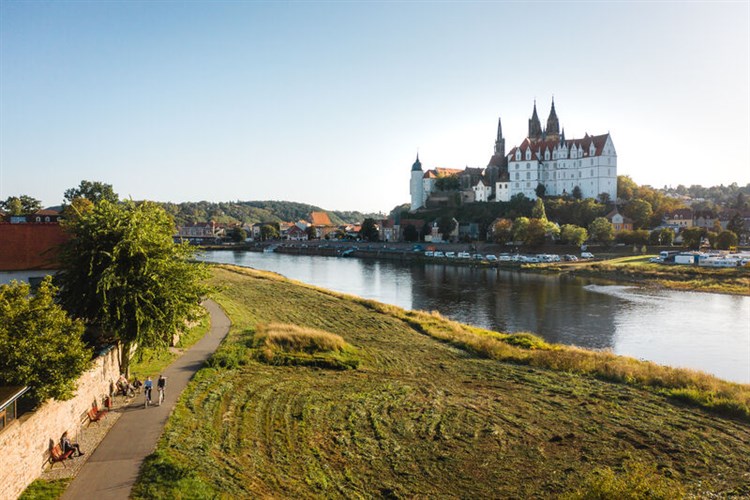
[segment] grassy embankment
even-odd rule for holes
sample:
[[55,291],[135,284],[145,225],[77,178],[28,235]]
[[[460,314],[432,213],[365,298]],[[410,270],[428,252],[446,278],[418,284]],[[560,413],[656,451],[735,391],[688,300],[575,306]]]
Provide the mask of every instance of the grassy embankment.
[[[222,287],[216,298],[232,319],[232,331],[208,367],[200,371],[182,396],[155,454],[147,460],[133,495],[137,498],[218,497],[376,497],[381,496],[538,497],[642,487],[667,497],[712,492],[750,494],[750,425],[748,417],[750,387],[724,382],[704,374],[667,368],[616,356],[551,345],[530,335],[503,335],[448,321],[435,314],[412,312],[291,282],[267,273],[216,266],[213,280]],[[276,356],[315,359],[320,351],[352,361],[356,369],[319,369],[304,362],[269,364]],[[342,338],[322,347],[308,339],[299,347],[295,326]],[[270,330],[297,338],[266,342]]]
[[750,295],[750,268],[745,267],[733,268],[708,268],[684,265],[670,265],[647,262],[653,255],[622,257],[604,261],[523,265],[523,269],[561,272],[581,276],[596,277],[637,283],[641,285],[655,285],[671,289],[742,295]]

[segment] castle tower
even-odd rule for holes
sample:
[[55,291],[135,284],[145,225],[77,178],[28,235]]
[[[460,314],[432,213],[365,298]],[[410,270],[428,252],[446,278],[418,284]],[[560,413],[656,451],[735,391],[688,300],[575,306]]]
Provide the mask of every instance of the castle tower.
[[554,102],[554,96],[552,100],[551,110],[547,121],[547,125],[545,133],[548,139],[558,140],[560,136],[560,129],[559,122],[558,118],[556,114]]
[[532,143],[542,139],[542,130],[536,107],[536,103],[534,100],[534,105],[532,118],[530,120],[529,118],[528,137]]
[[411,207],[410,211],[414,212],[418,209],[424,207],[425,203],[425,196],[423,184],[423,179],[424,173],[422,169],[422,166],[417,153],[416,160],[412,166],[411,171],[410,189],[411,201]]

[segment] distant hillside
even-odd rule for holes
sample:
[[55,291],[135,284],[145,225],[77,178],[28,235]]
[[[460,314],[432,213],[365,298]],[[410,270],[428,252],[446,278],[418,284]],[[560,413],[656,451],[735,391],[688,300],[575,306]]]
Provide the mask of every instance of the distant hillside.
[[257,201],[215,202],[199,201],[201,202],[167,203],[160,203],[175,219],[178,224],[201,222],[212,220],[219,223],[232,224],[240,223],[251,224],[258,222],[291,222],[303,219],[307,219],[311,211],[327,211],[333,224],[338,225],[361,222],[365,218],[370,217],[377,218],[379,214],[367,214],[356,211],[330,211],[316,206],[303,203],[284,201]]

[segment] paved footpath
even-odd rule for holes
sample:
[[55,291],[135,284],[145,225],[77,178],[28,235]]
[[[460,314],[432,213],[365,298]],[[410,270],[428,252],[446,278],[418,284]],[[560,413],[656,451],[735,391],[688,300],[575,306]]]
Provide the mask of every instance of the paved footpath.
[[[178,397],[194,374],[202,367],[203,363],[215,350],[228,332],[230,324],[229,319],[215,302],[208,301],[204,304],[210,314],[211,324],[209,332],[198,342],[163,371],[167,381],[164,403],[160,406],[150,406],[144,409],[144,396],[139,394],[127,407],[122,408],[122,415],[89,458],[77,476],[69,485],[62,499],[127,499],[136,480],[142,461],[154,451],[169,416],[176,403]],[[154,385],[152,400],[159,398],[154,376]]]

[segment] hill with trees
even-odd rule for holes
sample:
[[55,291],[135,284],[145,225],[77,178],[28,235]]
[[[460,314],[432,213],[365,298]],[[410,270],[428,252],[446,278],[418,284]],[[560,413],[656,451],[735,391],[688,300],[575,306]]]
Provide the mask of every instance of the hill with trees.
[[167,202],[161,204],[164,209],[174,217],[176,223],[180,225],[190,223],[213,221],[226,224],[252,224],[260,222],[292,222],[302,219],[308,219],[312,211],[324,211],[328,213],[331,221],[334,225],[340,225],[358,223],[368,217],[376,219],[384,217],[378,214],[367,214],[356,211],[329,211],[317,206],[298,202],[268,200],[260,201],[208,202],[209,201],[175,203]]

